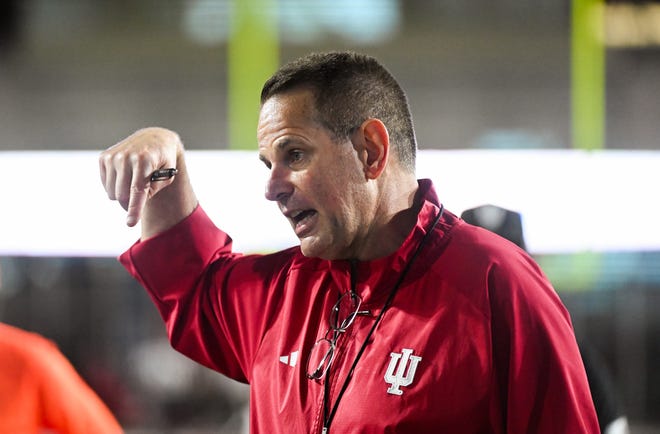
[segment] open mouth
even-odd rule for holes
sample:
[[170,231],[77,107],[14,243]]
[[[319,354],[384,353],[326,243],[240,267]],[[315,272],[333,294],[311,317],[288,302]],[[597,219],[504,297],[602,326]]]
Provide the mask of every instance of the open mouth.
[[307,210],[303,210],[295,213],[290,216],[290,218],[294,231],[298,237],[303,237],[311,231],[314,226],[315,218],[318,214],[318,212],[312,209]]
[[299,212],[292,216],[292,219],[296,225],[300,224],[302,222],[312,216],[316,214],[316,211],[312,210],[304,210]]

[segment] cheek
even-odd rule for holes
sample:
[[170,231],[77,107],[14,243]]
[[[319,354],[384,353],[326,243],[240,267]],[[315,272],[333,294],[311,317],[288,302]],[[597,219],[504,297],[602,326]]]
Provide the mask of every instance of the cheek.
[[306,180],[308,187],[308,193],[319,208],[323,208],[327,211],[332,211],[342,206],[342,202],[344,199],[346,188],[346,184],[340,174],[332,171],[325,171],[318,176],[310,177]]
[[326,165],[322,168],[318,167],[313,171],[307,172],[304,181],[307,186],[308,197],[316,203],[317,208],[331,215],[339,221],[333,222],[340,225],[346,223],[339,220],[345,220],[358,204],[361,196],[360,191],[365,180],[363,175],[353,158],[340,158],[334,156],[334,164]]

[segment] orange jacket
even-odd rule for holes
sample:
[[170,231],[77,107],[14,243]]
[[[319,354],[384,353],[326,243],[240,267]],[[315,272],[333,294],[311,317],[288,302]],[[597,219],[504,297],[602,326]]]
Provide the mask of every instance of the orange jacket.
[[49,430],[61,434],[112,434],[123,433],[122,429],[108,408],[78,374],[74,368],[53,342],[39,335],[0,323],[0,432],[28,434],[43,432]]

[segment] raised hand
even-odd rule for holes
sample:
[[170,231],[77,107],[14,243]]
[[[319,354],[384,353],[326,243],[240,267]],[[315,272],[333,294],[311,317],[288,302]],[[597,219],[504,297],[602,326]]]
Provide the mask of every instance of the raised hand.
[[[133,226],[145,216],[149,216],[148,222],[143,220],[143,238],[163,230],[179,221],[192,212],[197,202],[185,172],[184,147],[178,135],[174,132],[163,128],[152,127],[139,130],[100,154],[99,161],[101,180],[110,199],[117,200],[127,212],[127,226]],[[150,208],[156,209],[151,213]]]

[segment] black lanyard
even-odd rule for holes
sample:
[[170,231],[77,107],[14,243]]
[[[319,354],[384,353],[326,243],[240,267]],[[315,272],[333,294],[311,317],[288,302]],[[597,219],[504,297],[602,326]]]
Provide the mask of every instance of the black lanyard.
[[324,390],[323,405],[324,421],[322,434],[327,434],[338,407],[340,401],[347,388],[357,364],[364,352],[372,335],[382,318],[384,313],[391,305],[395,295],[409,270],[423,247],[430,237],[430,235],[441,218],[445,207],[442,204],[439,211],[430,228],[418,245],[410,260],[406,265],[399,278],[391,291],[380,312],[362,344],[353,362],[346,378],[339,392],[336,400],[331,410],[328,415],[328,409],[330,386],[330,374],[324,380]]

